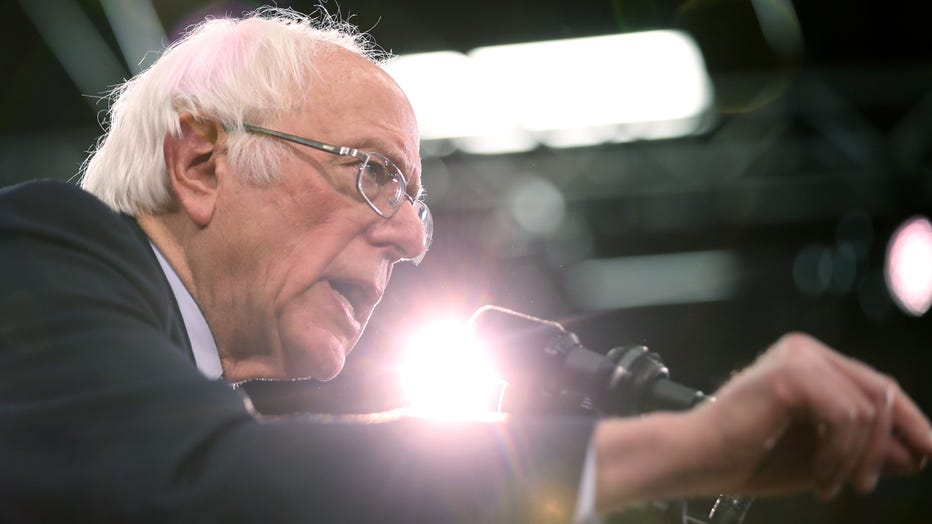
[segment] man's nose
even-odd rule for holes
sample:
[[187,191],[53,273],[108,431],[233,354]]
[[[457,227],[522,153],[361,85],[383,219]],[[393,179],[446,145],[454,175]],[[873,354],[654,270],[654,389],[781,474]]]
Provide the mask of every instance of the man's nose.
[[427,248],[425,227],[418,215],[416,207],[409,201],[405,201],[391,219],[379,218],[367,231],[368,240],[375,245],[384,246],[390,246],[394,247],[390,255],[392,263],[404,259],[418,259]]

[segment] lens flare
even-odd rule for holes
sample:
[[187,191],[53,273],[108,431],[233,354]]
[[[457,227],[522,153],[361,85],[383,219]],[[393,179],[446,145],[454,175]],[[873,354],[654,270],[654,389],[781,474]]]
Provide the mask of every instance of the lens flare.
[[410,407],[419,413],[433,417],[451,419],[469,418],[496,410],[502,383],[484,347],[474,337],[464,321],[448,319],[431,324],[412,337],[407,345],[399,368],[403,391]]
[[932,224],[926,217],[913,217],[902,224],[893,235],[888,245],[886,261],[886,280],[892,296],[903,311],[917,317],[926,313],[932,304]]

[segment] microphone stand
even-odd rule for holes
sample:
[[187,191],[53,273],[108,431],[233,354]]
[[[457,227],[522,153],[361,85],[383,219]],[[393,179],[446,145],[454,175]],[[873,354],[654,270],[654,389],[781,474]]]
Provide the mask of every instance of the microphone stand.
[[[474,313],[470,321],[473,330],[491,346],[509,385],[502,393],[499,410],[515,412],[569,412],[590,411],[609,416],[633,416],[655,411],[672,411],[687,410],[710,398],[700,391],[669,381],[669,371],[657,354],[640,345],[613,348],[605,355],[586,349],[576,335],[559,324],[495,306],[485,306]],[[722,494],[715,502],[708,516],[707,524],[742,524],[753,497]],[[687,505],[685,499],[654,503],[675,524],[705,521],[687,516]],[[518,385],[517,396],[509,393],[510,385]]]

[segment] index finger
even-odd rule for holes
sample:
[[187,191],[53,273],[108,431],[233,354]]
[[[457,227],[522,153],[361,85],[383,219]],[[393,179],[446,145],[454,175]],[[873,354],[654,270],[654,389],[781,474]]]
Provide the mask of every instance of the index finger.
[[893,397],[893,432],[898,434],[905,445],[918,453],[928,456],[932,456],[932,425],[929,420],[907,394],[903,391],[895,380],[873,369],[861,362],[844,356],[832,350],[830,357],[848,376],[866,390],[869,395],[881,398],[891,393]]
[[897,394],[894,403],[894,432],[898,434],[917,451],[927,456],[932,456],[932,425],[910,398],[897,387],[896,390]]

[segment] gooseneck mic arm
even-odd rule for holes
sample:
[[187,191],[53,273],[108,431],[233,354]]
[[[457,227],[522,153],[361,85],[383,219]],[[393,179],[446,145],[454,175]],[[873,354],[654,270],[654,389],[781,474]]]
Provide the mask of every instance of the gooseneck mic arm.
[[[570,412],[584,410],[604,415],[630,416],[655,411],[676,411],[689,409],[709,398],[700,391],[673,382],[658,355],[639,345],[614,348],[604,355],[584,347],[576,335],[557,323],[496,306],[484,306],[474,313],[469,322],[474,333],[489,347],[491,355],[508,384],[499,405],[503,412]],[[721,495],[715,503],[709,516],[711,524],[741,524],[752,498]]]
[[[577,398],[585,402],[584,409],[593,409],[601,414],[626,416],[661,410],[686,410],[708,398],[702,392],[670,381],[669,372],[658,355],[639,345],[614,348],[604,355],[584,347],[576,335],[559,324],[496,306],[484,306],[475,312],[470,320],[473,332],[489,346],[492,358],[509,384],[524,391],[524,395],[541,395],[544,399]],[[522,401],[537,405],[533,398]],[[560,405],[555,408],[562,411],[566,406]],[[547,412],[548,406],[542,405],[541,409]]]

